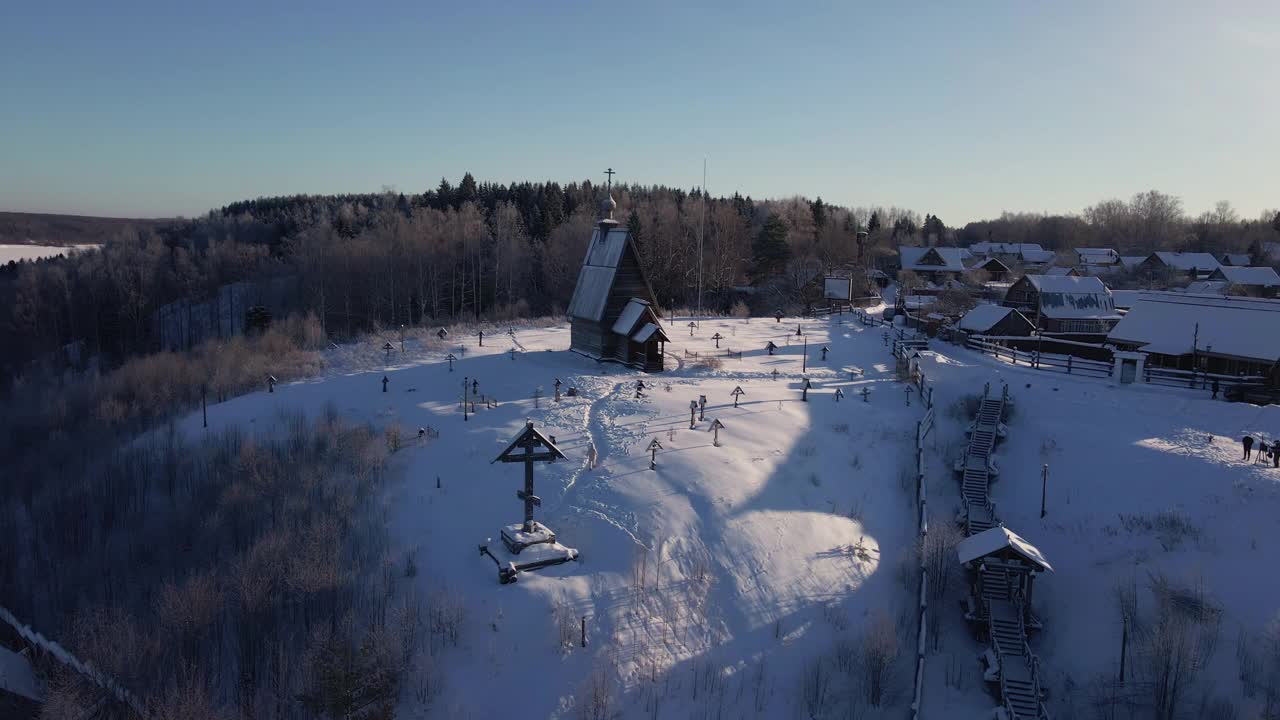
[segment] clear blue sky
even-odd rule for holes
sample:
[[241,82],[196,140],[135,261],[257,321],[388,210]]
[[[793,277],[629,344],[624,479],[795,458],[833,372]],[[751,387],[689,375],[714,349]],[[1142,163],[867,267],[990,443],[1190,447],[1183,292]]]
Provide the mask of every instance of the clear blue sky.
[[67,2],[9,2],[0,19],[0,209],[130,216],[195,215],[234,200],[265,195],[379,190],[384,184],[415,193],[470,171],[481,181],[598,179],[612,165],[621,181],[691,187],[700,183],[702,158],[709,158],[711,192],[769,197],[802,194],[848,205],[895,204],[934,213],[951,225],[1012,210],[1076,212],[1099,199],[1155,188],[1180,196],[1193,215],[1227,198],[1248,218],[1280,203],[1280,3],[1275,0],[1099,2],[961,2],[804,5],[747,1],[695,8],[686,3],[404,2]]

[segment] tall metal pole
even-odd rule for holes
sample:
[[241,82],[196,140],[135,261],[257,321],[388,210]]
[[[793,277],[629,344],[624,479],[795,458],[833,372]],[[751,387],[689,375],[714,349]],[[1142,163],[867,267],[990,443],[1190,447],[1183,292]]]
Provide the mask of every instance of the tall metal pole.
[[1042,519],[1046,516],[1047,477],[1048,473],[1048,465],[1044,464],[1042,467],[1042,503],[1040,515]]

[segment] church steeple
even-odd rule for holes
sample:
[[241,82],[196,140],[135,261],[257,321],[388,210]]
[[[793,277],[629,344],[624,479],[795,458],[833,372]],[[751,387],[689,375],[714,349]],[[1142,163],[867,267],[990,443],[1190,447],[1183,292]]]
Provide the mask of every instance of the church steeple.
[[613,213],[617,207],[617,203],[612,197],[611,193],[612,175],[615,173],[610,166],[605,172],[608,178],[606,189],[606,197],[600,202],[600,223],[603,225],[607,224],[615,226],[616,222],[613,218]]

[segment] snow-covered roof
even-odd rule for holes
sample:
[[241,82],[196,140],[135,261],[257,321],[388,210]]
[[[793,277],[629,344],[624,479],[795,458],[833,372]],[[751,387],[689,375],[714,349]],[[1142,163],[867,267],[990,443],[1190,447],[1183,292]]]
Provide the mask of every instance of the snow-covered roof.
[[[969,264],[969,270],[977,269],[1008,272],[1010,270],[1006,264],[996,257],[986,257],[971,261]],[[989,270],[988,266],[993,264],[999,266],[994,270]]]
[[934,272],[965,272],[963,261],[964,257],[959,248],[942,247],[934,247],[930,248],[920,247],[900,246],[899,251],[902,270]]
[[1216,295],[1225,296],[1227,293],[1228,282],[1221,280],[1207,280],[1192,282],[1185,288],[1173,290],[1173,292],[1177,292],[1195,295]]
[[625,228],[596,226],[593,232],[569,306],[569,314],[576,318],[595,321],[601,320],[615,275],[624,253],[629,233]]
[[1027,561],[1045,570],[1053,571],[1052,567],[1036,547],[1015,533],[1002,526],[996,526],[960,541],[957,545],[957,553],[960,563],[964,564],[990,555],[1006,548],[1010,548]]
[[969,251],[975,255],[989,256],[994,255],[1016,257],[1027,263],[1042,263],[1051,261],[1054,257],[1054,253],[1043,249],[1038,243],[999,243],[984,241],[969,246]]
[[1042,270],[1042,275],[1047,276],[1069,276],[1074,270],[1074,268],[1064,267],[1049,267]]
[[1143,291],[1137,290],[1111,290],[1114,307],[1118,309],[1127,309],[1131,307],[1143,293]]
[[1120,317],[1115,311],[1114,302],[1109,291],[1099,278],[1091,276],[1082,277],[1051,275],[1028,275],[1024,277],[1039,292],[1040,302],[1039,311],[1043,316],[1056,319],[1116,319]]
[[1147,256],[1120,256],[1120,264],[1127,269],[1133,268],[1140,264],[1145,260]]
[[612,332],[621,335],[630,335],[632,331],[649,306],[649,302],[636,298],[631,298],[620,314],[612,327]]
[[1241,266],[1249,266],[1251,259],[1249,254],[1236,254],[1228,253],[1222,255],[1219,259],[1220,263],[1224,265]]
[[1209,280],[1224,280],[1232,284],[1271,287],[1280,286],[1280,276],[1273,268],[1265,266],[1256,267],[1221,266],[1209,276]]
[[1193,270],[1209,272],[1220,267],[1218,260],[1212,255],[1208,253],[1184,252],[1172,252],[1158,251],[1152,254],[1161,261],[1165,266],[1179,270],[1189,271]]
[[41,697],[38,684],[29,661],[24,657],[0,645],[0,688],[32,700],[40,701]]
[[974,332],[984,332],[989,330],[1002,320],[1011,312],[1016,312],[1014,309],[996,305],[985,304],[974,307],[963,316],[959,322],[959,329]]
[[1280,359],[1280,300],[1237,297],[1212,297],[1173,293],[1143,293],[1125,316],[1109,333],[1108,341],[1136,345],[1142,351],[1170,355],[1192,354],[1194,345],[1197,352],[1268,362]]
[[1113,248],[1099,248],[1081,247],[1074,249],[1082,263],[1091,264],[1114,264],[1119,262],[1119,255]]
[[630,338],[639,343],[646,343],[657,332],[663,341],[667,341],[666,336],[661,333],[661,328],[656,324],[651,322],[645,324]]

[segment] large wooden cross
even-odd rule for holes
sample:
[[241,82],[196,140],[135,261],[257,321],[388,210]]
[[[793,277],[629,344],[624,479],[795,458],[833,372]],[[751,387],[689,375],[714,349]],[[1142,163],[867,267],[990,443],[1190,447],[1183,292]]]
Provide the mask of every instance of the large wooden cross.
[[532,421],[527,421],[525,428],[493,462],[513,463],[518,462],[524,463],[524,491],[517,491],[517,497],[524,502],[524,516],[523,531],[527,533],[533,532],[533,518],[534,506],[541,506],[541,499],[534,495],[533,474],[533,463],[538,462],[549,462],[567,457],[548,438],[535,429]]

